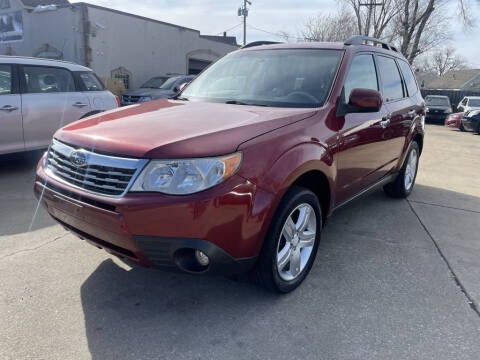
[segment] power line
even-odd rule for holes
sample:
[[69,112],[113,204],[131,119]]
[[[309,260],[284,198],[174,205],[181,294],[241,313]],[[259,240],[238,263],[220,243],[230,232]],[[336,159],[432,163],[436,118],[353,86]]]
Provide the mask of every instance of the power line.
[[295,40],[305,41],[305,38],[296,37],[291,35],[287,33],[283,34],[277,32],[277,33],[272,32],[256,27],[252,25],[249,24],[246,26],[255,30],[269,34],[275,36],[283,38],[287,37],[288,38],[297,39]]
[[217,34],[216,35],[216,36],[221,35],[226,32],[228,32],[242,25],[242,23],[238,23],[238,24],[224,31],[220,32]]

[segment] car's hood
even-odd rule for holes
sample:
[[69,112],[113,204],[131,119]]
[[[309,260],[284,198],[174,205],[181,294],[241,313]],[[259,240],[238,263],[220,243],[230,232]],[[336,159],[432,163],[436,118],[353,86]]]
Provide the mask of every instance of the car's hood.
[[140,89],[129,90],[125,91],[122,95],[133,96],[152,96],[152,97],[168,95],[173,95],[174,93],[173,91],[166,89],[145,88],[138,88]]
[[59,130],[55,135],[58,140],[85,148],[103,152],[135,157],[158,158],[180,158],[222,155],[234,152],[240,144],[252,138],[286,125],[312,116],[317,110],[261,107],[214,103],[165,100],[158,100],[114,110],[89,117],[69,125]]

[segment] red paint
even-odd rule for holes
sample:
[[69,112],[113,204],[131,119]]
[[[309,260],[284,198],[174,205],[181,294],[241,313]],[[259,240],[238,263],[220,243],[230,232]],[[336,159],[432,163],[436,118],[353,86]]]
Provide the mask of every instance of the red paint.
[[[390,51],[368,46],[345,46],[345,53],[329,98],[323,107],[315,109],[258,107],[187,101],[160,100],[118,109],[79,121],[58,131],[55,136],[58,140],[84,148],[125,156],[160,159],[217,156],[242,150],[243,162],[237,174],[218,186],[197,194],[186,196],[172,196],[148,193],[129,193],[122,198],[108,198],[85,193],[48,178],[49,183],[89,199],[110,205],[114,210],[110,211],[66,198],[47,188],[43,201],[53,216],[93,236],[135,253],[134,261],[146,266],[151,265],[132,239],[132,235],[203,239],[215,244],[235,258],[243,258],[258,255],[270,222],[286,190],[301,176],[310,172],[322,173],[326,180],[326,188],[319,190],[329,192],[330,204],[324,204],[329,214],[334,207],[349,199],[384,176],[399,170],[410,142],[417,134],[424,135],[420,117],[424,114],[424,104],[419,92],[410,98],[383,104],[378,93],[366,90],[352,91],[352,102],[358,106],[379,108],[376,112],[337,115],[344,80],[353,56],[360,51],[376,52],[392,55]],[[40,194],[45,177],[40,160],[35,191]],[[379,122],[390,114],[390,125],[384,128]]]
[[446,127],[459,129],[461,124],[461,120],[463,116],[464,113],[462,112],[458,112],[460,113],[454,113],[449,115],[445,120],[445,124],[444,124]]

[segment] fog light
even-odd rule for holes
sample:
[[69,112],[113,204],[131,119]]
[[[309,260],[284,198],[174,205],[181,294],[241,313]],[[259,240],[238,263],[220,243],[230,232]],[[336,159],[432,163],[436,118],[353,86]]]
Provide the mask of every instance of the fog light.
[[209,263],[209,259],[207,255],[203,252],[199,250],[196,250],[195,253],[195,257],[198,262],[201,266],[207,266]]

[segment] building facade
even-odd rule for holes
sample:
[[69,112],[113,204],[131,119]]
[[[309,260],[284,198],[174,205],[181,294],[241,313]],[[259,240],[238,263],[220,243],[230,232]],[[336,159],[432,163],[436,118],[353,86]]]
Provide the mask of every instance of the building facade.
[[86,3],[70,3],[66,0],[0,0],[0,55],[12,55],[42,57],[71,61],[92,68],[100,77],[121,79],[127,88],[136,88],[153,76],[175,74],[196,74],[215,60],[238,48],[235,37],[202,35],[196,30]]

